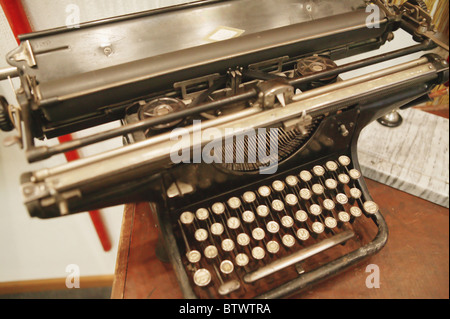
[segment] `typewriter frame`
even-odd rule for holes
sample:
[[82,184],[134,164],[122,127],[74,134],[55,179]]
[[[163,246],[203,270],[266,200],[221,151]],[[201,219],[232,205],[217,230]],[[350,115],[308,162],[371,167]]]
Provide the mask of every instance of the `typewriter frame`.
[[[325,159],[335,155],[346,155],[350,157],[355,168],[359,170],[356,148],[358,136],[364,126],[395,108],[412,103],[430,91],[434,82],[441,82],[448,78],[448,67],[441,65],[439,59],[429,55],[428,60],[436,65],[436,76],[429,82],[417,83],[390,91],[384,90],[385,95],[380,99],[372,96],[357,103],[353,102],[348,105],[349,109],[340,113],[332,114],[325,119],[311,138],[313,139],[327,127],[337,127],[342,124],[349,129],[348,135],[344,136],[336,129],[327,136],[334,141],[341,141],[331,149],[323,149],[312,156],[304,156],[303,149],[298,150],[293,156],[280,164],[279,170],[285,172],[299,167],[299,159],[302,158],[302,165],[306,166],[318,159]],[[30,98],[33,84],[23,71],[19,71],[23,83],[28,83],[16,93],[22,110],[21,114],[24,124],[25,147],[28,160],[32,162],[116,136],[138,136],[140,130],[157,124],[158,120],[144,121],[133,126],[133,123],[107,133],[51,148],[34,146],[34,138],[50,137],[68,133],[80,128],[96,125],[114,119],[123,117],[123,112],[129,104],[113,105],[101,118],[96,116],[80,121],[76,120],[69,122],[62,121],[54,126],[39,125],[31,114],[41,107],[50,112],[55,99],[42,100],[40,107]],[[82,205],[70,207],[75,212],[123,203],[124,198],[115,198],[114,194],[131,189],[132,196],[127,195],[127,202],[148,199],[148,190],[161,193],[161,196],[153,196],[152,212],[158,221],[161,241],[158,254],[162,259],[168,259],[173,265],[185,298],[196,298],[181,261],[180,253],[175,240],[169,213],[173,211],[175,204],[170,204],[166,197],[167,185],[164,181],[165,172],[153,174],[150,178],[117,186],[117,188],[101,194],[94,194],[85,198]],[[437,47],[429,32],[429,26],[416,25],[411,17],[404,19],[407,14],[401,7],[395,10],[384,10],[383,15],[384,31],[377,37],[377,41],[364,43],[360,46],[353,47],[349,45],[328,49],[322,40],[319,48],[302,54],[318,54],[326,52],[333,58],[356,54],[365,50],[379,48],[391,35],[391,31],[401,27],[413,35],[421,44],[337,68],[333,71],[293,80],[293,85],[319,78],[329,74],[336,74],[423,50],[428,50]],[[309,287],[346,269],[379,251],[387,243],[388,233],[387,225],[381,213],[377,212],[373,217],[378,229],[378,233],[372,242],[352,252],[261,295],[257,298],[274,298],[285,297]],[[59,207],[55,206],[42,214],[39,198],[27,197],[26,190],[28,185],[33,184],[35,176],[30,173],[22,175],[23,192],[27,200],[26,204],[32,216],[48,218],[62,215]],[[155,14],[197,6],[199,3],[190,4],[83,25],[81,29],[93,27],[100,25],[139,18]],[[65,29],[21,36],[24,46],[35,38],[64,33],[69,30]],[[240,181],[246,180],[246,187],[264,181],[263,177],[253,175],[249,177],[242,175]],[[250,91],[243,96],[230,97],[224,104],[228,104],[239,98],[243,100],[257,98],[258,91]],[[367,200],[372,199],[363,180],[359,180],[359,186]],[[229,66],[221,63],[211,68],[207,68],[208,73]],[[63,102],[72,107],[81,100],[76,97]],[[216,50],[221,50],[232,42],[215,44]],[[173,82],[172,74],[162,79],[168,82]],[[200,4],[218,3],[222,1],[209,0]],[[234,65],[239,65],[242,60],[230,61]],[[212,103],[203,107],[212,108],[218,106]],[[227,188],[237,191],[232,182]],[[179,70],[182,77],[186,75],[186,70]],[[237,44],[242,40],[238,38],[231,41]],[[23,67],[24,61],[15,65]],[[158,121],[170,121],[168,117]],[[269,56],[262,54],[260,60]],[[375,1],[383,8],[382,2]],[[418,9],[418,14],[424,14]],[[286,27],[282,32],[290,29]],[[143,185],[148,186],[140,190]]]
[[[383,248],[388,241],[388,226],[379,210],[372,218],[379,229],[375,238],[368,244],[356,250],[314,270],[300,275],[296,278],[276,288],[266,292],[256,297],[261,299],[284,298],[301,292],[324,280],[329,278],[363,261]],[[392,105],[406,104],[421,96],[428,90],[423,86],[413,93],[407,91],[399,96],[369,103],[353,109],[349,112],[354,114],[343,114],[334,118],[336,122],[348,124],[354,120],[355,116],[359,117],[358,124],[351,133],[347,143],[349,147],[342,149],[337,148],[331,155],[327,152],[322,153],[314,160],[303,162],[300,167],[292,168],[298,171],[303,167],[307,166],[314,162],[323,161],[334,156],[346,155],[351,158],[354,168],[360,170],[356,149],[359,132],[369,123],[377,119],[382,114],[393,109]],[[174,267],[183,295],[187,298],[197,298],[192,288],[184,266],[181,260],[181,255],[173,231],[173,223],[168,213],[171,208],[151,205],[151,210],[159,225],[160,237],[164,240],[158,242],[157,255],[162,260],[170,261]],[[366,200],[373,200],[362,177],[358,182],[359,187],[362,191]],[[333,119],[329,118],[322,123],[323,127],[328,126]],[[295,157],[300,158],[301,150],[288,161],[295,162]],[[334,136],[338,141],[342,137],[337,130]],[[252,185],[264,182],[258,181],[241,188],[248,188]],[[265,179],[276,179],[275,175]],[[288,174],[284,169],[282,174]],[[380,108],[383,104],[386,108]],[[227,195],[221,193],[221,197]],[[238,191],[233,189],[233,193]]]

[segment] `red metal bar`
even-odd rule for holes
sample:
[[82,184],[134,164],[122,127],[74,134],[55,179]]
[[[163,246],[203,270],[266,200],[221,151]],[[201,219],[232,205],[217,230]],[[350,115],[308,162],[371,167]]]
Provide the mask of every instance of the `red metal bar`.
[[18,35],[32,32],[32,29],[30,25],[27,17],[22,5],[21,1],[15,0],[0,0],[0,3],[13,33],[16,38],[16,41],[19,43]]
[[[2,7],[17,42],[20,43],[18,35],[33,32],[27,16],[20,0],[0,0],[1,7]],[[106,252],[111,249],[111,243],[99,211],[95,210],[89,212],[89,214],[94,226],[103,248]],[[72,161],[80,158],[79,153],[76,150],[65,153],[66,161]],[[72,135],[66,135],[58,138],[60,143],[72,140]]]

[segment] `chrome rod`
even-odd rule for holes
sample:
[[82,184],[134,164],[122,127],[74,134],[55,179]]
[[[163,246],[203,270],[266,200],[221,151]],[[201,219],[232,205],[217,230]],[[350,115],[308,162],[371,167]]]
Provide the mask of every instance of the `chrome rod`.
[[19,70],[15,67],[10,67],[8,68],[0,69],[0,81],[8,79],[9,77],[12,78],[19,76],[18,71]]

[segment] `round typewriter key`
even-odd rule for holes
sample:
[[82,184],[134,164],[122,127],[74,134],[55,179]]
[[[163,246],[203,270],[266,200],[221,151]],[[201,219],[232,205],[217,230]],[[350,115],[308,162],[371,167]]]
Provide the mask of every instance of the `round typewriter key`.
[[225,208],[224,204],[220,202],[217,202],[212,205],[212,210],[215,214],[219,215],[224,213],[225,212]]
[[298,179],[294,175],[291,175],[287,176],[285,180],[287,184],[291,187],[293,187],[297,185],[298,183]]
[[343,184],[348,184],[350,181],[350,179],[348,175],[343,173],[341,174],[339,174],[338,177],[339,182]]
[[222,273],[227,274],[233,273],[234,267],[233,263],[229,260],[223,260],[220,265],[220,269]]
[[316,204],[312,204],[310,207],[310,213],[316,216],[320,215],[322,211],[321,207],[320,206]]
[[281,200],[275,199],[277,200],[273,200],[271,206],[274,211],[278,212],[282,212],[284,209],[284,204]]
[[338,168],[338,164],[337,166],[336,162],[332,161],[327,161],[325,165],[329,172],[330,171],[336,171]]
[[241,224],[239,219],[236,217],[231,217],[227,220],[227,224],[228,228],[233,229],[237,229],[240,225]]
[[322,166],[318,165],[317,165],[313,167],[313,171],[314,175],[317,175],[315,176],[320,177],[324,175],[325,174],[325,170]]
[[299,175],[301,180],[305,182],[309,182],[312,178],[312,176],[310,172],[306,170],[302,170]]
[[337,226],[337,222],[335,218],[331,217],[326,217],[324,222],[326,226],[327,227],[331,229],[335,228]]
[[322,185],[318,184],[313,184],[312,186],[312,190],[315,195],[322,195],[324,191],[324,189]]
[[203,208],[199,208],[196,212],[196,216],[198,220],[205,220],[209,217],[209,213],[207,209]]
[[274,234],[278,232],[279,230],[279,224],[277,222],[273,221],[269,221],[266,226],[267,230],[271,233]]
[[348,172],[350,176],[350,177],[355,180],[359,179],[361,177],[361,173],[356,169],[352,169]]
[[246,191],[243,195],[243,199],[245,202],[250,204],[251,203],[255,201],[256,200],[256,196],[254,192],[250,191]]
[[201,228],[195,231],[194,237],[195,237],[197,241],[201,242],[206,240],[208,237],[208,233],[205,229]]
[[275,191],[280,192],[284,190],[285,186],[283,182],[279,180],[275,180],[274,182],[273,180],[272,187]]
[[242,217],[243,221],[247,223],[251,223],[255,220],[255,216],[253,212],[248,210],[243,212]]
[[344,223],[349,222],[350,220],[350,216],[347,212],[343,211],[342,211],[338,213],[338,217],[339,221],[343,222]]
[[336,180],[332,179],[326,179],[325,181],[325,185],[328,189],[333,190],[337,188],[338,184]]
[[310,199],[312,195],[310,190],[306,188],[302,188],[300,191],[300,197],[304,200],[308,200]]
[[264,258],[265,257],[265,253],[264,249],[258,246],[252,249],[252,255],[254,259],[260,260]]
[[204,249],[204,253],[205,257],[209,259],[213,259],[213,258],[217,257],[218,253],[218,251],[217,247],[213,245],[209,245]]
[[241,233],[237,235],[237,243],[241,246],[245,246],[249,244],[250,242],[250,237],[245,233]]
[[363,205],[364,211],[368,213],[369,214],[375,214],[378,210],[378,206],[375,202],[371,201],[365,201]]
[[256,210],[257,214],[261,217],[265,217],[269,214],[269,210],[267,206],[265,205],[259,205]]
[[267,186],[261,186],[260,188],[259,186],[258,192],[262,197],[266,197],[270,196],[271,192],[270,188]]
[[324,229],[324,225],[320,222],[314,222],[311,227],[312,227],[312,230],[317,234],[319,234],[323,232],[325,228]]
[[346,195],[342,193],[338,193],[336,196],[336,200],[338,204],[344,205],[348,203],[348,199]]
[[282,236],[282,242],[286,247],[290,247],[294,246],[295,242],[295,238],[291,235],[290,234],[286,234]]
[[201,258],[201,253],[199,251],[195,250],[192,250],[187,253],[187,258],[190,263],[197,263]]
[[186,211],[187,212],[183,212],[180,216],[180,222],[186,225],[191,224],[194,220],[194,214],[192,212]]
[[222,241],[221,246],[223,250],[228,252],[233,250],[235,248],[235,244],[234,243],[231,239],[227,238]]
[[309,239],[310,235],[307,229],[303,228],[299,228],[296,233],[297,236],[300,240],[305,241],[305,240]]
[[235,260],[237,265],[241,267],[246,266],[249,262],[249,257],[244,253],[239,253],[238,255],[237,253]]
[[281,218],[281,223],[284,227],[289,228],[293,226],[294,224],[294,219],[291,217],[286,215]]
[[361,197],[362,193],[358,188],[351,188],[350,191],[350,196],[355,199],[359,199]]
[[227,203],[230,208],[234,209],[238,209],[240,207],[241,203],[240,199],[237,197],[232,197],[228,199]]
[[303,210],[299,210],[295,213],[295,217],[298,221],[303,222],[307,221],[308,217],[307,213]]
[[298,204],[298,200],[297,196],[296,196],[293,194],[287,194],[285,198],[286,203],[291,206],[294,206]]
[[360,208],[355,206],[354,206],[350,208],[350,214],[355,217],[360,217],[362,214],[362,212]]
[[350,158],[347,156],[343,155],[338,158],[339,163],[343,166],[348,166],[351,162]]
[[219,236],[223,233],[224,229],[223,225],[220,223],[216,223],[212,224],[210,229],[212,234],[215,235]]
[[323,204],[323,206],[326,210],[331,211],[335,208],[335,204],[333,200],[329,199],[325,199],[322,204]]
[[207,269],[201,268],[195,272],[193,278],[194,282],[196,285],[201,287],[206,286],[210,283],[211,279],[211,275],[209,271]]
[[265,236],[265,232],[262,228],[258,227],[252,230],[252,237],[256,240],[262,240]]
[[279,250],[279,245],[277,241],[272,240],[267,243],[266,248],[269,253],[276,254]]

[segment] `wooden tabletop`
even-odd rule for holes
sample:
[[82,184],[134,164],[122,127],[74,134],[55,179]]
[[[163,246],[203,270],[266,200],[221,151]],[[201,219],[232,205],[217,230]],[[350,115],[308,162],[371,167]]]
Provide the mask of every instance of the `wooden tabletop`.
[[[373,199],[379,206],[389,228],[389,238],[385,247],[377,254],[367,259],[361,264],[300,294],[294,298],[345,298],[379,298],[383,299],[416,298],[449,298],[449,210],[445,208],[382,184],[366,179],[367,186]],[[161,299],[183,298],[175,275],[171,265],[159,261],[154,253],[157,241],[157,226],[151,215],[148,203],[138,203],[125,206],[117,258],[114,283],[111,297],[117,299],[140,299],[144,298]],[[370,273],[365,270],[370,263],[378,266],[380,277],[380,288],[367,288],[366,279]],[[448,107],[444,113],[437,113],[448,118]]]

